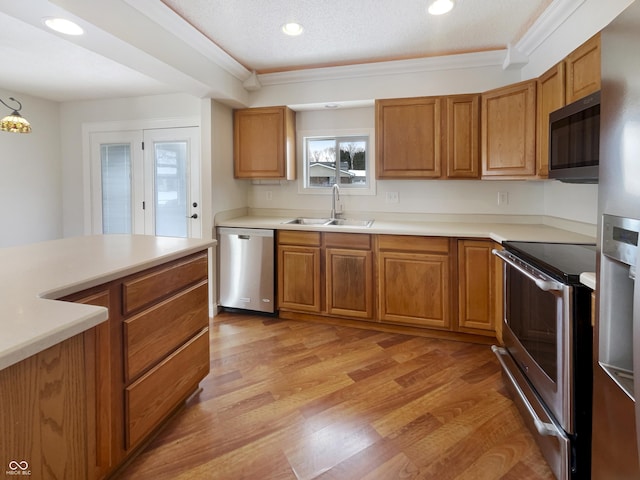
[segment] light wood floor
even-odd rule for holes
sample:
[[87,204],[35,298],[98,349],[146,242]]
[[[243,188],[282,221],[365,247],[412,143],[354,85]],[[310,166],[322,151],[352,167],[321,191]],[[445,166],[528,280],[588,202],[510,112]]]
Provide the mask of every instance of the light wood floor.
[[211,373],[201,384],[202,390],[119,476],[118,480],[241,479],[334,479],[338,480],[376,479],[505,479],[522,480],[553,479],[552,475],[504,388],[497,361],[487,346],[303,322],[287,321],[260,316],[223,313],[215,318],[211,334]]

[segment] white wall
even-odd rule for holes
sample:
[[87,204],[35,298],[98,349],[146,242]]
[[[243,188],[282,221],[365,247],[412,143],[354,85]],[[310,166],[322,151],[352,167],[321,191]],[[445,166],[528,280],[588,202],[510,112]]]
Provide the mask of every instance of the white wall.
[[[2,170],[0,177],[0,247],[4,247],[60,238],[62,234],[62,189],[59,127],[60,123],[58,103],[0,89],[0,97],[10,105],[15,105],[8,100],[10,96],[17,98],[23,105],[21,113],[32,124],[32,134],[19,134],[0,132],[0,163]],[[0,118],[12,112],[0,104]]]

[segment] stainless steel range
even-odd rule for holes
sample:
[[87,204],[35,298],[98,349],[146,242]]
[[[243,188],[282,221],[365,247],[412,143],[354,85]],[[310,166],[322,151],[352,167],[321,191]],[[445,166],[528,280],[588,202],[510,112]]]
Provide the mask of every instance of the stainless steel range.
[[504,347],[492,347],[501,363],[507,385],[557,479],[590,479],[592,368],[591,290],[581,284],[578,278],[582,272],[595,272],[596,258],[596,245],[525,242],[505,242],[503,251],[493,250],[504,262],[504,314],[503,333]]

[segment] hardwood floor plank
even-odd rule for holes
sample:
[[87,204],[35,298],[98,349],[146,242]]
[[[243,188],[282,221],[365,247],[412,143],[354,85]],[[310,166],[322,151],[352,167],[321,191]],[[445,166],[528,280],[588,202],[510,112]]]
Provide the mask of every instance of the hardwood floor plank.
[[328,480],[462,479],[549,480],[553,477],[505,389],[497,362],[488,346],[438,339],[308,322],[300,322],[249,314],[223,313],[215,318],[210,328],[211,372],[201,383],[202,388],[132,463],[116,477],[121,480],[251,479],[272,480],[315,479]]

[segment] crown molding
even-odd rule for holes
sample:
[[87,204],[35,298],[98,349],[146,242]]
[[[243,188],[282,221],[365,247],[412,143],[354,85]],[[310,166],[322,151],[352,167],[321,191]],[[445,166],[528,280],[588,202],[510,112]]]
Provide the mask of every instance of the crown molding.
[[413,59],[331,67],[298,70],[258,75],[261,86],[318,81],[326,81],[353,78],[383,76],[444,70],[485,67],[490,66],[501,66],[504,61],[506,50],[496,50],[492,51]]
[[217,65],[241,81],[245,81],[251,76],[251,72],[188,22],[162,2],[155,0],[123,0],[129,5],[137,10],[180,39]]
[[528,57],[554,32],[586,1],[584,0],[554,0],[543,12],[529,29],[515,45],[515,50]]

